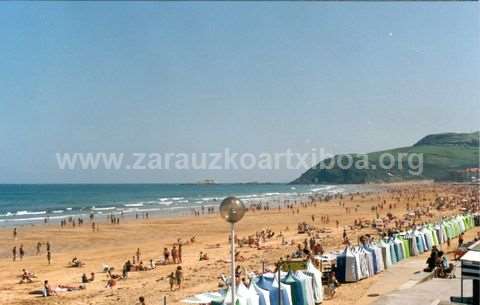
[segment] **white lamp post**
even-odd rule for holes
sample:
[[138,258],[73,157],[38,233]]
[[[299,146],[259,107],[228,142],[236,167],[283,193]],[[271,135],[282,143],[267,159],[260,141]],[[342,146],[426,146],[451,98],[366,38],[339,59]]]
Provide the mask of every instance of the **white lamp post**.
[[226,197],[222,202],[219,209],[221,217],[230,223],[231,235],[231,249],[230,247],[231,255],[231,277],[232,275],[231,289],[232,305],[235,305],[236,278],[235,269],[235,237],[234,224],[242,219],[246,211],[246,209],[242,201],[235,197]]

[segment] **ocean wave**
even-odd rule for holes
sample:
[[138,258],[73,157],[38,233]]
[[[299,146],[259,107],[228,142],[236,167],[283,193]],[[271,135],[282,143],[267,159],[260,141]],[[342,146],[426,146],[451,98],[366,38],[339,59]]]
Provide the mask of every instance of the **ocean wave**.
[[168,206],[174,203],[173,202],[173,201],[161,201],[156,203],[159,203],[157,204],[164,205]]
[[14,215],[13,213],[9,212],[5,213],[7,214],[0,214],[0,217],[10,217]]
[[149,212],[160,211],[163,209],[157,208],[148,208],[146,209],[138,209],[138,212]]
[[30,218],[21,218],[6,220],[5,219],[1,221],[16,222],[22,222],[39,221],[43,221],[44,219],[44,217],[34,217]]
[[27,211],[23,210],[25,211],[17,211],[16,214],[17,216],[26,215],[42,215],[47,213],[47,211]]
[[201,199],[201,200],[206,201],[212,201],[222,199],[221,197],[204,197],[202,198]]
[[270,193],[265,193],[262,195],[269,196],[277,196],[282,194],[278,192],[272,192]]
[[91,209],[91,210],[98,211],[102,211],[113,210],[117,208],[115,207],[106,207],[96,208],[94,205]]
[[345,189],[343,188],[338,188],[338,189],[326,191],[329,193],[340,193],[345,191]]
[[236,197],[241,198],[243,199],[244,198],[255,198],[259,196],[260,195],[254,194],[250,194],[252,195],[240,195]]
[[[27,222],[44,221],[45,217],[31,217],[29,218],[18,218],[4,219],[0,220],[0,222],[13,222],[11,223],[18,222]],[[70,217],[84,217],[87,215],[83,214],[76,214],[74,215],[70,215],[52,216],[48,216],[49,221],[50,220],[63,219]]]
[[64,212],[64,210],[53,210],[52,213],[55,214],[59,214]]
[[142,203],[132,203],[130,204],[124,204],[125,207],[141,207],[145,205]]
[[337,186],[330,185],[326,185],[328,186],[324,186],[319,188],[312,188],[311,191],[314,192],[328,191],[329,190],[336,187]]
[[126,209],[122,210],[124,214],[138,213],[145,212],[149,212],[160,211],[163,209],[159,208],[147,208],[143,209],[135,208],[128,208],[130,209]]

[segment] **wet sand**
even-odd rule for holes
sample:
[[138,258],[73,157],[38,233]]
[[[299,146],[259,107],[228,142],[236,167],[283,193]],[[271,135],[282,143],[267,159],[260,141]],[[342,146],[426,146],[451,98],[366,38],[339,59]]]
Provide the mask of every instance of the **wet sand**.
[[[56,224],[19,228],[17,241],[13,240],[11,229],[0,229],[0,304],[66,304],[85,305],[89,304],[110,305],[136,304],[139,296],[145,296],[147,304],[163,304],[163,297],[167,296],[167,304],[180,304],[180,300],[197,293],[216,290],[220,273],[228,274],[228,225],[217,215],[195,217],[157,218],[133,220],[123,220],[120,225],[100,224],[100,232],[92,232],[89,220],[81,227],[60,229]],[[294,240],[297,244],[306,238],[306,234],[298,234],[296,229],[299,222],[312,223],[311,215],[316,216],[315,227],[325,227],[331,233],[321,233],[325,251],[342,248],[341,237],[344,225],[352,225],[355,219],[361,218],[371,220],[375,218],[375,212],[370,208],[386,200],[386,205],[396,204],[396,209],[379,211],[381,217],[390,212],[395,215],[406,214],[407,196],[403,196],[398,202],[387,190],[398,189],[410,194],[422,194],[425,199],[409,201],[411,206],[418,201],[422,206],[432,202],[437,195],[460,195],[473,187],[433,184],[399,184],[385,186],[385,192],[355,197],[352,202],[349,197],[344,197],[345,206],[339,206],[340,199],[318,203],[316,207],[300,208],[300,214],[293,214],[290,209],[248,212],[237,228],[237,236],[244,237],[268,227],[277,233],[282,231],[288,241]],[[160,259],[163,255],[163,247],[171,248],[179,237],[184,241],[197,234],[195,243],[183,247],[182,255],[185,280],[183,290],[170,292],[167,276],[177,265],[158,266],[154,271],[130,272],[128,279],[119,281],[114,289],[105,289],[107,275],[101,272],[103,263],[115,267],[114,273],[120,274],[124,262],[134,256],[137,248],[141,249],[143,263],[147,266],[150,259]],[[250,270],[260,270],[263,259],[269,267],[282,256],[292,253],[296,245],[282,246],[280,239],[275,238],[262,245],[268,249],[258,250],[246,246],[239,249],[246,261],[238,263]],[[368,304],[371,299],[366,297],[370,287],[386,277],[378,276],[353,284],[342,285],[338,290],[335,299],[323,302],[328,305],[351,304]],[[43,280],[48,280],[52,286],[59,284],[80,284],[81,274],[96,272],[96,280],[88,284],[86,290],[62,293],[58,296],[43,298],[29,293],[42,288]],[[51,241],[53,265],[48,265],[44,245],[40,255],[35,257],[35,246],[38,241]],[[36,273],[38,277],[33,284],[18,284],[22,268]],[[26,255],[22,261],[12,262],[10,253],[13,246],[24,244]],[[353,242],[360,234],[375,233],[372,228],[347,232]],[[68,262],[75,256],[87,264],[81,268],[68,268]],[[446,215],[458,214],[457,210],[435,211],[432,219],[424,218],[425,222]],[[199,251],[207,252],[211,260],[198,262]],[[321,224],[320,217],[329,215],[330,224]],[[357,208],[359,210],[346,216],[345,207]],[[467,234],[466,241],[477,233],[480,228],[476,228]],[[393,289],[400,283],[386,283]],[[338,230],[335,224],[336,220],[341,222]],[[457,245],[454,239],[452,246]]]

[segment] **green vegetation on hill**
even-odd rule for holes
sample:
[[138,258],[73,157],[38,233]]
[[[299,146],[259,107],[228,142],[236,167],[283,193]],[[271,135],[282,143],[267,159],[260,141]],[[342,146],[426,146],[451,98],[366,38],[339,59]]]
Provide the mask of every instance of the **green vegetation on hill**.
[[[358,154],[338,155],[322,161],[317,165],[304,173],[291,183],[298,184],[355,184],[389,182],[397,182],[413,180],[458,181],[471,181],[472,174],[464,172],[469,168],[479,168],[480,158],[479,154],[480,132],[472,133],[449,133],[430,135],[425,137],[412,146],[370,153],[362,155]],[[353,165],[348,167],[347,157],[351,158]],[[392,155],[394,162],[390,163],[391,159]]]

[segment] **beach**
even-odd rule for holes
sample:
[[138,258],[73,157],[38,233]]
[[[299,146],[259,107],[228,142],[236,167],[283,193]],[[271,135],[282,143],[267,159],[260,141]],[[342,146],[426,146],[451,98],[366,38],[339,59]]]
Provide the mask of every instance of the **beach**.
[[[136,304],[139,296],[144,296],[148,304],[163,304],[165,296],[168,304],[180,304],[182,299],[195,294],[218,289],[218,275],[229,273],[229,246],[228,239],[229,225],[217,213],[209,215],[193,216],[134,218],[121,219],[120,224],[113,225],[103,221],[97,223],[99,231],[93,230],[88,220],[81,226],[60,228],[57,223],[19,227],[16,240],[12,237],[12,228],[1,228],[0,233],[0,298],[2,304],[16,305],[39,304],[94,304],[105,305]],[[326,252],[343,249],[342,236],[344,227],[353,225],[356,219],[371,221],[378,215],[383,218],[388,212],[399,217],[407,214],[407,208],[429,207],[439,196],[460,198],[478,190],[478,186],[425,183],[403,183],[379,186],[377,192],[354,195],[353,199],[348,195],[321,202],[313,202],[305,206],[298,205],[292,209],[272,207],[268,210],[249,211],[236,227],[238,238],[244,238],[268,227],[278,235],[281,231],[289,245],[282,245],[280,238],[273,237],[262,243],[260,250],[246,246],[238,249],[243,260],[237,263],[250,271],[261,271],[263,261],[267,268],[273,268],[273,264],[281,257],[292,253],[307,236],[297,232],[297,223],[306,222],[320,229],[321,243]],[[163,257],[163,248],[171,248],[180,238],[182,242],[182,266],[185,279],[183,287],[176,291],[170,291],[168,276],[178,266],[174,264],[161,265],[150,271],[129,272],[128,279],[118,281],[114,289],[106,288],[107,274],[101,272],[104,264],[115,267],[114,272],[121,274],[123,264],[134,256],[139,247],[142,261],[147,265],[150,259],[156,260]],[[328,305],[347,304],[367,304],[375,299],[365,298],[368,288],[382,277],[378,276],[355,283],[342,285],[333,299],[323,301]],[[42,289],[44,279],[53,285],[64,284],[79,285],[83,273],[89,274],[95,271],[95,280],[87,284],[84,290],[61,293],[57,296],[45,298],[30,292]],[[431,210],[418,223],[436,220],[443,216],[455,215],[461,212],[457,209]],[[356,243],[359,235],[376,233],[372,226],[361,229],[347,229],[347,234],[352,243]],[[33,283],[18,284],[22,268],[35,273],[37,277]],[[12,246],[24,245],[25,255],[22,261],[12,261],[11,252]],[[67,267],[74,256],[86,264],[80,268]],[[45,247],[47,241],[51,244],[52,264],[47,263]],[[466,240],[472,239],[480,231],[478,227],[466,233]],[[199,261],[199,252],[208,253],[209,260]],[[43,242],[40,255],[35,255],[37,242]],[[383,209],[375,210],[371,208],[383,203]],[[453,240],[449,250],[454,250],[457,240]],[[328,224],[321,216],[329,218]],[[195,236],[195,241],[191,244],[190,239]]]

